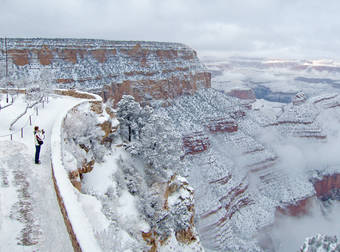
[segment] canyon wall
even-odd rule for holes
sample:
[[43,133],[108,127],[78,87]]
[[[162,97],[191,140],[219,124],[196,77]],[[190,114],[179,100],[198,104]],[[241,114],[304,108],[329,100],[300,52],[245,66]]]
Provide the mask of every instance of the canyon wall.
[[195,218],[201,241],[205,248],[218,251],[272,251],[273,244],[268,235],[279,215],[302,216],[307,214],[313,201],[317,198],[322,200],[339,199],[340,179],[338,167],[327,168],[327,163],[313,167],[305,167],[292,156],[291,152],[297,153],[303,157],[310,157],[315,152],[307,148],[311,145],[317,148],[332,146],[332,128],[327,128],[331,124],[329,118],[338,117],[337,109],[340,103],[340,96],[333,93],[320,95],[306,99],[303,93],[298,93],[291,103],[275,109],[275,113],[267,108],[255,103],[254,110],[250,106],[250,93],[234,92],[228,95],[215,89],[201,89],[191,96],[182,96],[172,100],[170,106],[156,108],[156,112],[165,113],[169,116],[174,127],[182,137],[182,147],[185,154],[181,157],[185,165],[177,172],[187,178],[190,184],[195,190]]
[[36,81],[38,82],[46,78],[50,85],[60,88],[77,88],[97,93],[103,96],[104,100],[112,98],[116,104],[124,93],[133,95],[137,101],[144,103],[153,100],[163,100],[176,97],[183,94],[192,94],[200,88],[210,87],[210,74],[200,62],[195,51],[185,45],[177,43],[134,41],[116,41],[81,39],[6,39],[1,38],[0,43],[0,77],[3,86],[6,73],[6,55],[7,57],[9,82],[16,86],[24,86]]

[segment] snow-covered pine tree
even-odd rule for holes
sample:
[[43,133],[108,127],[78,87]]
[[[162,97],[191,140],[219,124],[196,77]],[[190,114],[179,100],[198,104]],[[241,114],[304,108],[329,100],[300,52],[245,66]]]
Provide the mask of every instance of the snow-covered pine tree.
[[[71,153],[76,157],[78,162],[78,166],[81,166],[81,164],[85,159],[89,160],[93,159],[97,162],[102,162],[106,151],[104,146],[100,144],[102,137],[104,133],[98,126],[98,122],[94,113],[95,112],[90,111],[90,112],[75,113],[67,116],[64,122],[64,130],[67,143],[67,150]],[[83,151],[87,149],[87,153]],[[79,148],[81,145],[82,149]]]
[[143,151],[142,153],[143,159],[157,171],[161,173],[163,171],[169,169],[176,171],[180,162],[180,157],[182,154],[181,136],[174,128],[170,119],[167,114],[163,113],[153,113],[150,117],[144,128],[143,126],[141,137],[141,142],[143,147]]
[[168,180],[171,175],[173,175],[173,172],[178,170],[181,163],[180,158],[183,154],[180,135],[174,128],[170,119],[167,114],[152,113],[145,124],[141,129],[140,139],[132,142],[127,147],[127,149],[132,155],[137,156],[144,160],[144,161],[150,169],[145,171],[154,178],[156,177]]
[[122,99],[118,102],[117,107],[117,119],[119,120],[120,124],[120,129],[123,139],[128,140],[130,143],[132,139],[132,135],[137,131],[138,126],[137,122],[140,115],[141,109],[141,108],[140,104],[136,102],[133,96],[129,95],[123,95]]
[[137,156],[144,160],[150,168],[148,172],[155,173],[153,174],[167,179],[173,174],[168,174],[167,170],[170,169],[173,171],[177,171],[180,164],[180,158],[183,154],[181,136],[175,129],[168,115],[164,112],[153,113],[153,109],[147,106],[143,109],[139,103],[135,101],[133,97],[129,95],[124,95],[118,103],[117,116],[120,123],[122,138],[130,140],[127,149],[132,155]]
[[45,69],[41,71],[40,75],[36,75],[32,81],[26,84],[24,79],[20,79],[15,83],[21,86],[23,85],[27,87],[26,96],[26,101],[29,105],[29,103],[33,103],[43,99],[43,97],[47,96],[51,93],[53,89],[52,85],[53,79],[53,74],[50,70]]
[[52,84],[54,80],[54,75],[52,71],[47,69],[44,69],[40,74],[39,84],[41,92],[42,92],[44,96],[47,96],[53,89]]
[[340,244],[336,236],[332,236],[326,235],[317,234],[317,235],[305,239],[305,243],[303,245],[300,250],[300,252],[336,252],[340,251]]

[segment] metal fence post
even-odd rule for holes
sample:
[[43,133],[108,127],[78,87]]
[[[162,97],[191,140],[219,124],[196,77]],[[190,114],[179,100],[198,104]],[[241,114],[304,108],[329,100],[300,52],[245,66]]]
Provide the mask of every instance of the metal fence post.
[[21,138],[23,138],[23,128],[21,128]]
[[10,139],[13,140],[12,134],[10,134]]
[[30,127],[32,124],[31,114],[29,117]]

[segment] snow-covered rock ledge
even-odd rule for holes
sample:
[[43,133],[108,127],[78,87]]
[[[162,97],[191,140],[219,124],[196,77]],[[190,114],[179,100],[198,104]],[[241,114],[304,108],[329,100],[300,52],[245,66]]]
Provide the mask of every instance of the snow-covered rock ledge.
[[81,92],[76,92],[80,94],[86,94],[88,98],[93,97],[93,99],[80,100],[76,105],[65,110],[65,112],[60,114],[53,127],[51,135],[51,160],[52,172],[54,184],[62,214],[73,245],[74,251],[91,252],[101,251],[101,250],[96,240],[91,226],[79,202],[80,192],[75,189],[69,180],[67,172],[64,167],[63,158],[63,126],[65,118],[68,112],[76,106],[90,101],[95,102],[101,101],[101,97],[87,93]]
[[13,92],[16,93],[14,92],[19,93],[26,93],[26,88],[0,88],[0,92],[3,93],[9,93]]

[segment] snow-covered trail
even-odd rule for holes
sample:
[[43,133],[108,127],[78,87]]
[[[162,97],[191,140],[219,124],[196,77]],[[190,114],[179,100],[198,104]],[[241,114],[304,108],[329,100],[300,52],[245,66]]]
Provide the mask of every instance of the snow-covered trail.
[[[4,251],[60,251],[67,252],[73,250],[58,204],[52,180],[50,153],[50,135],[53,124],[57,115],[64,112],[79,102],[78,98],[54,96],[44,108],[39,110],[39,116],[33,118],[33,125],[24,128],[24,138],[14,137],[14,141],[6,140],[0,138],[0,252]],[[40,158],[42,164],[38,165],[34,164],[34,155],[35,149],[33,139],[33,128],[35,124],[46,131],[46,138],[42,146]],[[0,110],[0,116],[3,121],[3,118]],[[17,113],[21,113],[20,108]],[[3,128],[0,130],[7,130]]]

